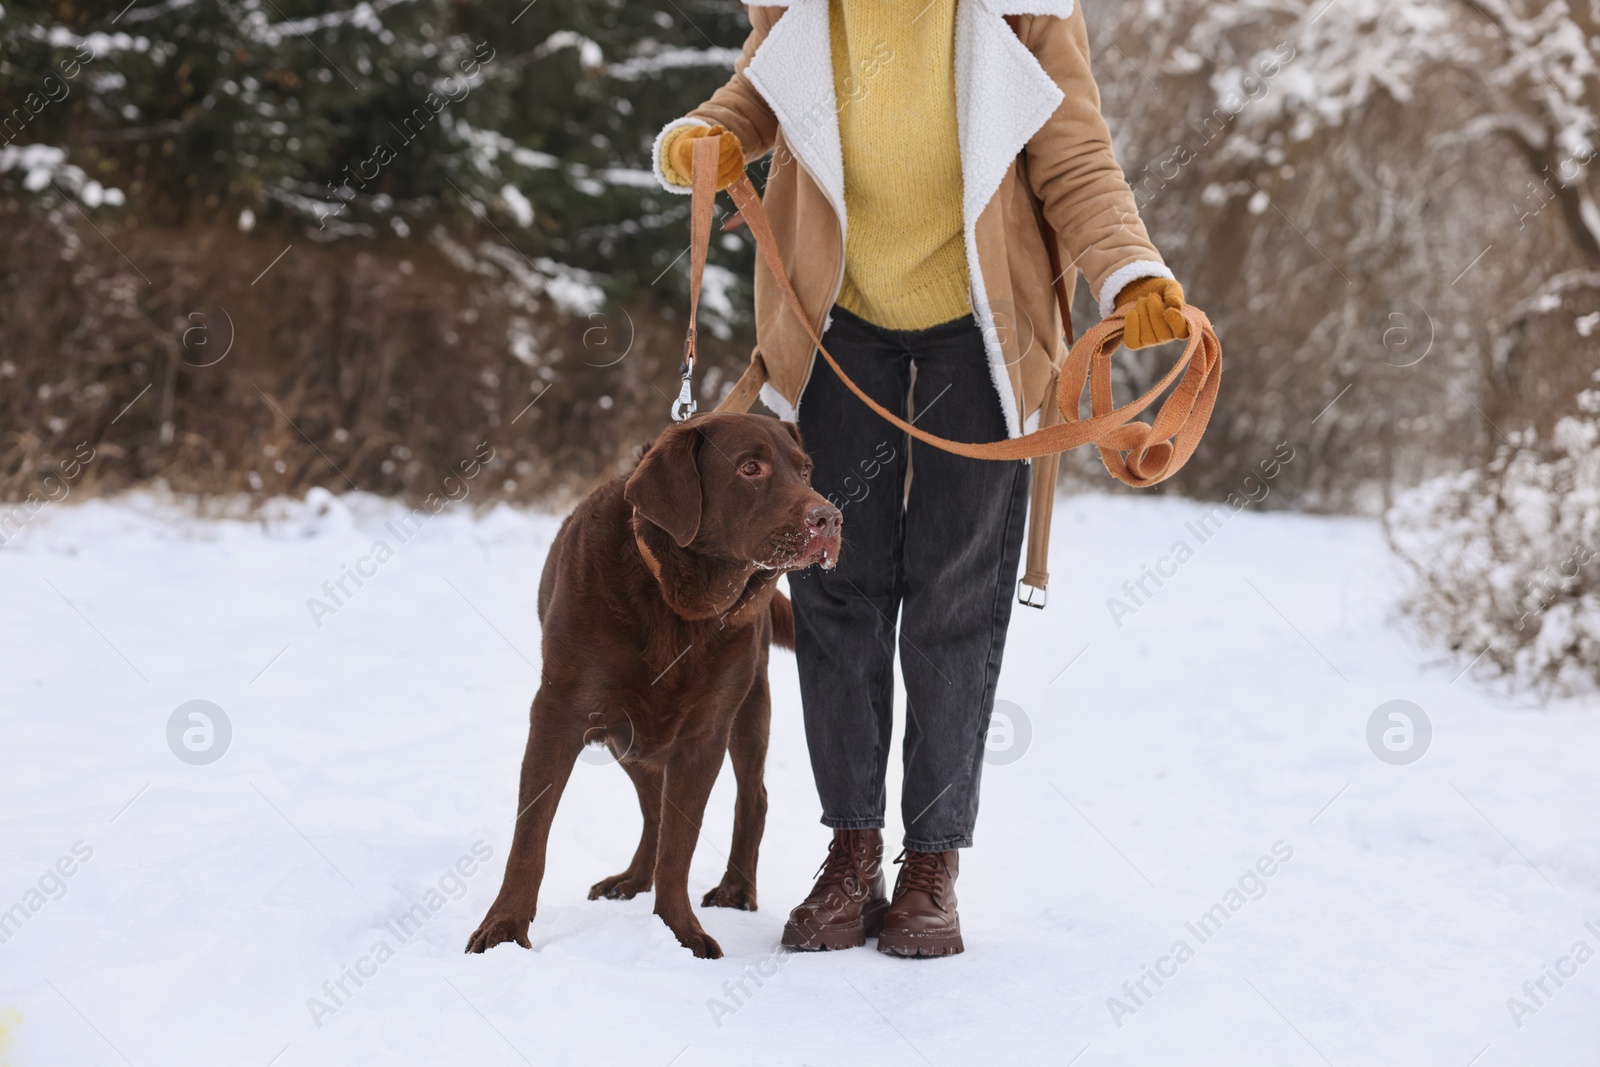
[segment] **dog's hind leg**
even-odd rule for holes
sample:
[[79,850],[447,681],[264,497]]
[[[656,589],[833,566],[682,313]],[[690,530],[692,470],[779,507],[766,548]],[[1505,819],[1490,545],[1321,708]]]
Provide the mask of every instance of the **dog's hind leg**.
[[636,787],[643,821],[640,841],[630,865],[622,873],[602,879],[591,888],[588,898],[630,899],[639,893],[649,891],[653,886],[659,837],[664,773],[661,767],[626,760],[622,765]]
[[529,737],[523,761],[518,806],[511,848],[500,892],[469,941],[466,952],[479,953],[502,942],[514,940],[524,948],[531,947],[526,932],[535,915],[538,894],[545,867],[548,836],[557,805],[584,742],[583,724],[564,721],[562,704],[542,687],[532,705]]
[[767,795],[764,783],[764,767],[770,729],[770,698],[766,676],[762,670],[733,723],[729,749],[737,786],[734,826],[728,866],[720,884],[705,895],[701,904],[753,911],[757,909],[756,869],[767,809]]
[[705,932],[694,913],[686,890],[690,863],[698,839],[705,806],[720,767],[727,744],[719,738],[703,738],[695,742],[680,741],[667,766],[664,785],[654,909],[681,943],[700,958],[722,958],[720,945]]

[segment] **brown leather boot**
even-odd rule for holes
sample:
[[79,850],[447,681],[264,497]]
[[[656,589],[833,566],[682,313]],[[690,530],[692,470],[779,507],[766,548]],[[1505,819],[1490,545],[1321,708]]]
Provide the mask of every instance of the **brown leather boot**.
[[820,867],[816,884],[806,899],[791,912],[782,937],[782,944],[794,950],[812,951],[850,948],[863,945],[867,937],[876,935],[888,903],[881,866],[883,849],[881,831],[875,830],[835,830],[827,858]]
[[959,872],[959,854],[957,850],[929,853],[906,850],[894,861],[901,865],[891,906],[885,915],[878,939],[878,951],[905,957],[937,956],[959,954],[963,949],[954,883]]

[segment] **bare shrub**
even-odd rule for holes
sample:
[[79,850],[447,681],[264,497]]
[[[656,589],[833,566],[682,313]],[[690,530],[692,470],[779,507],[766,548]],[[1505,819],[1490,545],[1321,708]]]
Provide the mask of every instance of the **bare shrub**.
[[[0,500],[21,501],[41,491],[41,480],[86,442],[96,453],[72,484],[83,495],[160,481],[179,494],[301,495],[313,485],[423,500],[486,444],[495,457],[473,484],[473,501],[544,500],[556,506],[609,474],[666,421],[681,347],[681,318],[606,302],[598,289],[583,292],[581,275],[545,276],[488,237],[437,232],[429,243],[331,244],[241,234],[230,228],[104,227],[104,238],[61,206],[47,218],[20,209],[0,203],[0,246],[8,250],[0,281],[0,316],[7,344],[0,358]],[[745,349],[708,337],[702,347],[701,404],[709,404],[743,361]]]

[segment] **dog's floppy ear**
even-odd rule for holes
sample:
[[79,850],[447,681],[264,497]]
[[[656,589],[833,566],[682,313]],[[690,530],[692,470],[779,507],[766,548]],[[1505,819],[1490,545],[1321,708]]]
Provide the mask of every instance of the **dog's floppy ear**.
[[699,437],[698,428],[681,425],[670,427],[659,436],[625,484],[624,498],[644,518],[665,530],[680,547],[688,545],[694,538],[700,525],[702,500],[701,479],[696,454]]

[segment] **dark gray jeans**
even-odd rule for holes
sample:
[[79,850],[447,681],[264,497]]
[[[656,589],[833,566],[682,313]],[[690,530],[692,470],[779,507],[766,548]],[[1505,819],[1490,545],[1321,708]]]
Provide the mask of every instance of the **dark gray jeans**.
[[[886,809],[885,778],[890,745],[896,628],[907,702],[902,811],[907,849],[938,852],[972,845],[984,749],[1010,614],[1026,514],[1029,467],[1024,462],[971,460],[916,443],[868,410],[819,357],[799,407],[799,425],[814,466],[814,486],[844,511],[844,543],[840,564],[831,573],[814,568],[791,575],[799,675],[809,752],[826,826],[845,829],[882,828]],[[824,341],[852,379],[884,406],[933,433],[956,440],[984,442],[1005,438],[1005,427],[979,330],[971,316],[921,331],[886,330],[836,307]],[[908,462],[915,470],[906,492]]]

